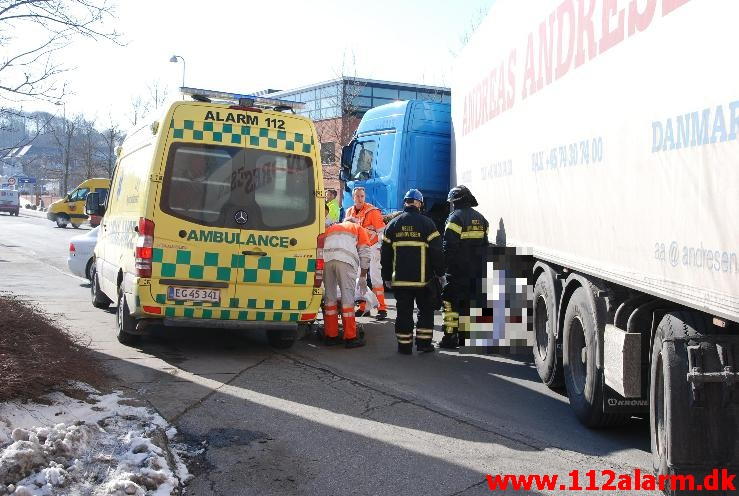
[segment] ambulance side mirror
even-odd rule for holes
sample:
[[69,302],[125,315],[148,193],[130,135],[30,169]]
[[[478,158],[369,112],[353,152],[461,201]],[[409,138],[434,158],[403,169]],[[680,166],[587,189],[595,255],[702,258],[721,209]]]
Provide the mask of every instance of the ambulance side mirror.
[[88,216],[92,215],[99,216],[103,216],[105,212],[105,206],[101,202],[101,197],[100,193],[96,192],[92,192],[87,195],[85,202],[85,212]]

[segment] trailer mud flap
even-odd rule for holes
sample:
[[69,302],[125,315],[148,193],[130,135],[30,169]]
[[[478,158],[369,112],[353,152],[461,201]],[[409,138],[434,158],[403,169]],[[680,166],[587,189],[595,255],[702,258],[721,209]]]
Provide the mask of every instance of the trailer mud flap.
[[682,468],[693,466],[697,460],[702,460],[706,467],[727,467],[739,470],[739,383],[736,372],[736,364],[739,357],[739,336],[710,334],[698,336],[674,336],[672,340],[675,351],[687,358],[682,366],[670,370],[672,384],[682,383],[682,387],[675,387],[675,397],[671,400],[673,411],[672,428],[682,440],[676,439],[671,443],[669,461],[671,466]]

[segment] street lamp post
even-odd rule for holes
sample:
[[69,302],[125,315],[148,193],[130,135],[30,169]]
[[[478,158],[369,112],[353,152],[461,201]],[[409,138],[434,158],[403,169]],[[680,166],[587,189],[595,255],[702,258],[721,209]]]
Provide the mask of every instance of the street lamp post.
[[170,59],[169,61],[173,63],[177,63],[179,58],[182,62],[183,66],[182,77],[182,87],[186,86],[185,85],[185,72],[186,66],[185,59],[182,57],[178,55],[173,55]]

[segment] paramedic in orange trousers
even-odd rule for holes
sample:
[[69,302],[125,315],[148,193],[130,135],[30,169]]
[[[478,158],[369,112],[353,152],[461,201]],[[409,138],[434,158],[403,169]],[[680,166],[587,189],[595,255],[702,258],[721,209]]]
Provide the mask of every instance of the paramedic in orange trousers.
[[364,346],[364,339],[357,335],[357,331],[354,307],[356,276],[360,271],[360,278],[366,278],[370,260],[370,241],[367,231],[356,223],[349,222],[333,223],[327,215],[327,228],[324,234],[323,258],[324,262],[324,324],[325,344],[329,346],[339,344],[338,301],[337,287],[341,293],[341,310],[345,347],[351,348]]

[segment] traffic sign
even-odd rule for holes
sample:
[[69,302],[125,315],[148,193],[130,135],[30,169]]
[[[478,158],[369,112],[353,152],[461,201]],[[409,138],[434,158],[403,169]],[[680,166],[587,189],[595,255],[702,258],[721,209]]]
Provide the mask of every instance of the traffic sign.
[[7,183],[8,185],[13,186],[16,184],[16,179],[13,177],[11,177],[7,179]]
[[17,179],[20,184],[35,184],[36,182],[36,178],[32,177],[22,177]]

